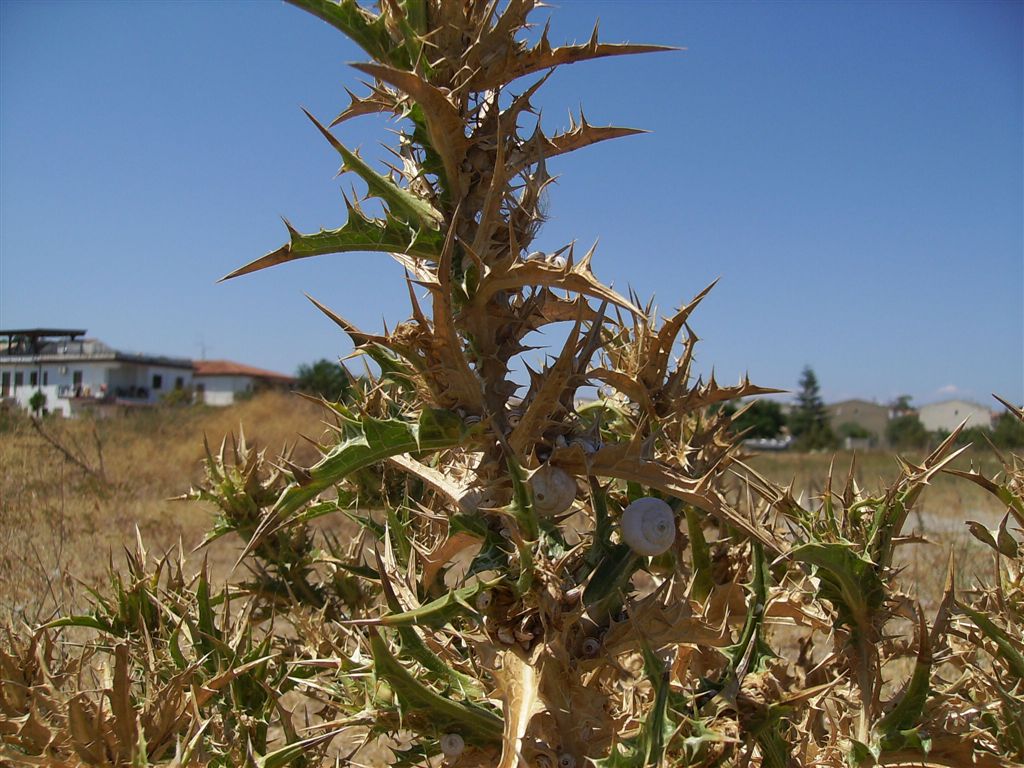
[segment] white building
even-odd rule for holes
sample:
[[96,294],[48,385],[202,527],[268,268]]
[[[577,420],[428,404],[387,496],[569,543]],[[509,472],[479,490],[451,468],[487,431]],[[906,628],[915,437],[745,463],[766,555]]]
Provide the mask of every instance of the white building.
[[967,419],[967,427],[976,427],[991,428],[994,415],[992,411],[977,403],[956,399],[943,401],[922,406],[918,409],[918,416],[927,431],[938,431],[951,432],[962,422]]
[[152,405],[175,389],[192,389],[193,373],[191,360],[116,351],[99,340],[84,338],[86,330],[38,328],[34,329],[0,330],[0,398],[14,400],[22,409],[31,410],[30,402],[37,391],[46,397],[44,407],[47,412],[69,416],[86,409],[114,405]]
[[294,387],[295,379],[287,375],[226,360],[203,360],[194,362],[194,380],[197,399],[207,405],[226,406],[261,391],[272,389],[287,391]]

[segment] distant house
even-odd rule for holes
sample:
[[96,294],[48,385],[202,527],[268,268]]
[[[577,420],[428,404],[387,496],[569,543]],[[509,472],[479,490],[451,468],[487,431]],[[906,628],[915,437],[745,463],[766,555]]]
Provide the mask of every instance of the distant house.
[[230,405],[238,399],[248,397],[257,392],[274,389],[286,391],[292,389],[295,383],[295,377],[226,360],[204,360],[194,362],[194,380],[197,400],[209,405],[220,406]]
[[843,425],[853,425],[871,435],[867,438],[850,438],[848,448],[869,447],[861,441],[866,440],[868,444],[877,446],[886,444],[886,429],[890,416],[890,407],[859,399],[851,399],[830,404],[826,408],[831,428],[838,436],[843,437]]
[[960,399],[953,399],[922,406],[918,409],[919,419],[928,431],[938,431],[951,432],[962,422],[966,419],[968,427],[976,427],[991,428],[994,416],[993,412],[980,404]]
[[152,405],[173,390],[192,388],[192,360],[119,351],[96,339],[85,338],[86,330],[72,329],[35,328],[30,329],[0,330],[0,397],[13,400],[24,409],[30,409],[30,401],[37,391],[45,396],[45,410],[70,417],[79,411],[117,405]]

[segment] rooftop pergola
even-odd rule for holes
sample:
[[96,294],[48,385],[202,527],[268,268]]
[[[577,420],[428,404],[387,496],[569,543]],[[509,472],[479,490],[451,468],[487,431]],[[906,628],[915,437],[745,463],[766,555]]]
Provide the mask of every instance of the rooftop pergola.
[[22,353],[32,353],[37,352],[45,341],[60,339],[72,340],[85,335],[86,329],[34,328],[30,329],[0,329],[0,339],[6,339],[6,343],[1,346],[8,352],[15,349]]

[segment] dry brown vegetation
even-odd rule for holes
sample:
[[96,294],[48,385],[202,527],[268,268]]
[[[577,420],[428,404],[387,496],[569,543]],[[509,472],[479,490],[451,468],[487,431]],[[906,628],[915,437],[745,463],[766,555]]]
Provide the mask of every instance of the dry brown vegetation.
[[[214,508],[212,504],[174,500],[203,478],[204,437],[216,448],[221,440],[242,430],[251,444],[267,448],[272,459],[286,446],[295,446],[295,461],[310,461],[316,452],[303,438],[319,436],[324,431],[323,408],[299,396],[267,393],[228,408],[187,408],[157,409],[105,420],[47,420],[41,425],[48,436],[82,460],[91,473],[67,458],[32,427],[28,417],[11,417],[0,441],[0,528],[6,533],[0,541],[0,610],[5,619],[16,617],[38,624],[59,608],[72,609],[83,595],[82,586],[97,587],[105,583],[111,563],[120,569],[123,547],[134,547],[137,527],[149,549],[160,553],[182,542],[187,551],[199,544],[211,526]],[[925,495],[911,527],[926,537],[929,543],[907,549],[907,577],[929,601],[940,595],[949,551],[954,553],[966,583],[977,574],[979,544],[967,531],[966,520],[978,520],[993,528],[1004,510],[997,499],[976,486],[948,475],[939,475]],[[844,452],[756,454],[749,464],[779,485],[792,485],[796,494],[808,498],[820,495],[831,465],[844,474],[853,463],[858,482],[867,489],[884,487],[896,479],[900,468],[893,454],[878,451],[861,454]],[[237,541],[220,541],[208,551],[214,577],[226,575],[238,554]],[[985,446],[972,448],[953,465],[964,470],[976,466],[991,474],[998,470],[998,461]]]
[[[326,764],[477,768],[637,768],[737,766],[1009,765],[1024,759],[1024,549],[1024,461],[1009,456],[977,473],[968,469],[952,435],[927,456],[831,471],[812,456],[807,471],[790,457],[740,457],[731,416],[714,405],[770,392],[745,380],[732,387],[694,375],[691,316],[710,287],[667,316],[601,282],[571,244],[552,254],[530,250],[546,212],[547,160],[636,130],[591,125],[580,116],[563,132],[546,133],[529,99],[556,67],[601,57],[656,52],[659,47],[589,42],[559,47],[529,28],[535,0],[388,0],[371,9],[352,0],[293,0],[354,39],[373,61],[356,67],[372,80],[331,125],[369,113],[392,114],[399,123],[392,165],[382,174],[309,115],[367,192],[351,200],[342,228],[305,234],[288,227],[288,243],[232,273],[237,276],[321,253],[387,252],[406,269],[412,316],[378,334],[360,331],[324,305],[320,307],[381,370],[334,404],[312,454],[276,458],[252,448],[254,437],[273,444],[316,417],[295,400],[255,401],[239,411],[157,413],[118,424],[58,424],[47,445],[21,428],[12,441],[4,509],[14,531],[5,561],[22,575],[19,613],[37,612],[0,639],[0,755],[43,764],[279,766]],[[189,513],[158,500],[182,489],[186,476],[211,515],[207,536],[243,566],[222,579],[175,552],[160,557],[155,546],[194,529]],[[72,565],[94,575],[104,545],[124,538],[136,517],[145,530],[103,585],[69,613],[56,568],[72,557],[66,542],[85,537]],[[535,332],[557,323],[572,325],[560,351],[521,387],[510,374]],[[199,432],[223,434],[245,420],[248,435],[207,453],[201,478],[194,474]],[[578,403],[579,389],[600,386],[598,402]],[[316,525],[348,520],[341,537]],[[973,486],[996,499],[985,506]]]
[[[975,485],[949,474],[939,474],[930,481],[927,491],[921,496],[906,527],[907,532],[921,537],[920,543],[902,548],[897,562],[903,569],[900,580],[909,593],[927,607],[935,606],[941,597],[949,559],[952,555],[959,584],[973,584],[978,577],[988,582],[992,575],[992,565],[982,544],[970,534],[967,521],[978,521],[991,528],[996,527],[1007,508],[994,495]],[[852,468],[857,484],[871,492],[877,492],[893,484],[901,472],[896,453],[881,451],[859,452],[840,451],[834,453],[822,451],[811,453],[791,452],[758,454],[749,461],[750,465],[781,486],[792,486],[796,495],[808,500],[820,497],[831,473],[844,478]],[[1001,469],[998,459],[986,445],[973,445],[950,466],[959,470],[979,469],[990,477]],[[923,457],[918,451],[903,455],[908,460],[917,464]]]
[[[106,582],[109,564],[122,567],[122,547],[134,546],[136,526],[152,551],[164,551],[182,542],[187,551],[199,544],[211,524],[212,510],[208,504],[174,501],[203,477],[204,436],[217,448],[223,438],[243,429],[250,442],[267,447],[272,458],[286,446],[295,446],[295,459],[309,461],[316,452],[301,436],[320,437],[322,408],[297,395],[266,393],[228,408],[158,408],[109,419],[46,420],[40,425],[48,440],[23,416],[11,413],[0,439],[0,570],[0,610],[5,618],[16,617],[38,624],[56,610],[78,608],[83,586],[97,587]],[[223,575],[234,560],[235,543],[226,541],[210,551],[216,574]],[[78,462],[65,455],[54,443],[68,451]]]
[[[139,533],[151,551],[171,550],[181,539],[187,551],[199,543],[210,529],[218,508],[211,502],[174,500],[188,487],[203,484],[204,437],[245,434],[251,444],[292,447],[291,459],[308,462],[315,452],[302,436],[322,433],[324,408],[296,395],[265,394],[227,409],[191,408],[159,409],[107,420],[47,421],[42,424],[43,435],[24,417],[9,418],[0,447],[2,474],[0,521],[6,534],[0,546],[0,600],[5,622],[33,627],[56,615],[70,615],[89,606],[87,587],[109,593],[109,568],[118,571],[129,585],[133,580],[133,557]],[[960,585],[991,581],[992,562],[987,547],[970,534],[966,521],[973,518],[994,529],[1006,506],[992,494],[951,474],[936,475],[907,529],[920,539],[903,548],[895,562],[905,593],[930,614],[939,609],[951,554]],[[822,479],[851,472],[860,486],[882,492],[900,478],[900,465],[894,455],[879,452],[864,454],[761,454],[750,456],[747,464],[779,487],[789,486],[804,504],[812,505],[823,493]],[[212,584],[235,579],[230,570],[241,550],[241,540],[230,536],[191,556],[185,571],[194,573],[208,558]],[[796,657],[808,651],[805,634],[778,624],[767,633],[775,652]],[[399,742],[379,739],[362,745],[351,764],[389,765]],[[987,448],[972,448],[948,468],[960,471],[980,468],[987,476],[999,472],[998,461]],[[884,694],[892,697],[913,669],[911,658],[891,660]],[[359,731],[334,740],[329,755],[351,755],[363,742]],[[309,701],[290,693],[284,698],[310,717]],[[745,487],[746,473],[738,464],[731,484],[734,493]],[[279,725],[272,729],[277,744],[283,744],[284,733]],[[735,601],[739,595],[729,590],[715,599]],[[913,634],[912,624],[902,621],[903,631]],[[349,534],[355,527],[342,522]]]

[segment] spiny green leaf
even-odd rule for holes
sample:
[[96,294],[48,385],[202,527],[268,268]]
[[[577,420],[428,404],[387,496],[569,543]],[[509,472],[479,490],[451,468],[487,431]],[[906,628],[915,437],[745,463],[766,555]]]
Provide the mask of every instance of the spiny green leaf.
[[261,756],[255,758],[256,768],[281,768],[292,763],[306,752],[316,746],[332,739],[339,733],[340,729],[320,734],[290,743],[283,747]]
[[513,498],[506,510],[517,521],[524,536],[530,542],[536,541],[539,535],[539,526],[538,521],[527,486],[525,472],[514,456],[510,453],[506,458],[513,489]]
[[654,702],[643,721],[640,731],[636,736],[618,744],[614,744],[608,757],[593,761],[598,768],[655,768],[663,765],[668,741],[675,730],[675,725],[669,716],[669,691],[668,670],[641,639],[641,649],[643,653],[645,672],[654,690]]
[[957,607],[969,617],[978,628],[991,640],[995,643],[998,649],[998,657],[1002,658],[1013,675],[1020,680],[1024,680],[1024,656],[1013,644],[1006,632],[985,615],[959,602]]
[[96,616],[84,615],[72,615],[53,620],[40,626],[38,630],[44,630],[62,627],[76,627],[89,628],[110,634],[115,634],[115,629],[111,623]]
[[[890,732],[879,741],[879,750],[880,754],[884,752],[906,750],[916,752],[926,756],[930,753],[932,746],[932,738],[916,728],[909,728],[903,730]],[[928,761],[922,761],[925,765]]]
[[376,630],[371,630],[370,641],[376,675],[390,685],[406,713],[415,712],[429,718],[439,730],[448,729],[459,734],[468,742],[480,745],[499,744],[502,738],[503,724],[501,718],[480,707],[454,701],[435,692],[415,678],[393,655],[385,642]]
[[352,252],[376,252],[405,254],[418,258],[437,259],[444,241],[437,230],[428,228],[412,229],[393,216],[388,216],[384,219],[370,219],[353,207],[348,207],[348,220],[341,228],[303,235],[286,222],[290,238],[289,242],[278,249],[265,255],[226,275],[222,280],[226,280],[299,259],[335,253]]
[[405,12],[408,23],[417,33],[421,35],[427,32],[428,13],[427,0],[402,0],[401,4]]
[[383,15],[375,15],[352,0],[287,0],[292,4],[316,16],[342,32],[373,58],[383,61],[388,61],[400,66],[409,66],[411,62],[406,48],[396,46],[388,30]]
[[387,614],[379,618],[350,620],[342,623],[359,625],[418,626],[441,627],[460,614],[475,611],[472,601],[478,595],[492,588],[503,581],[503,577],[489,581],[481,582],[456,590],[452,590],[441,597],[411,610]]
[[774,655],[762,639],[764,612],[767,602],[767,586],[769,579],[768,567],[760,543],[752,543],[753,555],[752,569],[753,573],[750,589],[751,594],[744,626],[737,644],[727,649],[731,656],[731,671],[741,678],[749,672],[759,671],[764,658]]
[[849,545],[838,543],[808,543],[795,548],[791,553],[793,560],[816,566],[818,575],[822,581],[822,596],[834,604],[842,621],[858,631],[866,629],[870,621],[871,614],[881,606],[885,595],[885,588],[872,563],[856,554]]
[[432,206],[408,190],[401,187],[388,177],[381,174],[374,170],[357,155],[342,144],[308,111],[303,110],[308,117],[332,146],[343,157],[343,168],[359,175],[367,185],[369,192],[387,203],[390,214],[402,220],[411,226],[416,225],[437,230],[443,221],[443,215]]
[[610,547],[594,571],[583,593],[583,600],[592,614],[607,614],[612,606],[621,602],[621,593],[642,561],[625,543]]
[[898,703],[877,724],[876,730],[883,738],[911,728],[917,725],[929,696],[931,671],[933,661],[928,633],[923,618],[919,617],[918,633],[920,646],[911,679],[902,694]]
[[221,644],[215,642],[220,636],[215,623],[210,596],[210,592],[205,561],[200,573],[196,589],[196,602],[198,614],[198,621],[193,632],[193,643],[196,647],[197,655],[207,657],[206,665],[211,673],[217,673],[219,664],[218,660]]
[[[476,680],[453,669],[431,650],[420,637],[415,627],[398,624],[396,628],[400,638],[402,653],[423,665],[428,671],[467,696],[482,696],[483,692],[479,687]],[[375,552],[385,600],[394,617],[403,612],[393,588],[387,578],[384,564],[379,552]]]
[[387,532],[397,564],[407,567],[412,550],[412,543],[410,538],[411,516],[407,514],[401,515],[402,509],[388,504],[385,511],[387,523]]
[[878,745],[868,745],[852,738],[850,750],[847,754],[847,763],[853,768],[858,768],[866,763],[873,765],[876,763],[881,751]]
[[693,570],[693,597],[702,602],[709,596],[714,586],[710,548],[704,535],[701,523],[701,518],[696,509],[689,505],[685,505],[684,510],[687,526]]
[[794,764],[792,753],[792,746],[784,735],[782,726],[781,713],[776,714],[770,711],[775,707],[769,707],[770,717],[759,729],[755,738],[763,756],[762,768],[791,768]]
[[577,580],[582,581],[602,561],[611,548],[611,524],[608,512],[608,504],[607,489],[602,487],[595,476],[588,476],[588,483],[590,488],[592,507],[595,519],[594,533],[591,546],[587,553],[585,561],[582,567],[577,573]]
[[289,486],[278,501],[275,510],[282,515],[290,515],[327,488],[342,481],[350,473],[401,453],[439,450],[464,444],[472,432],[456,413],[438,409],[425,409],[415,423],[396,419],[377,419],[365,416],[353,426],[355,434],[330,450],[325,457],[308,471],[308,480]]

